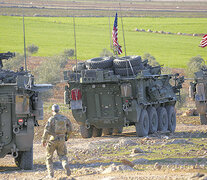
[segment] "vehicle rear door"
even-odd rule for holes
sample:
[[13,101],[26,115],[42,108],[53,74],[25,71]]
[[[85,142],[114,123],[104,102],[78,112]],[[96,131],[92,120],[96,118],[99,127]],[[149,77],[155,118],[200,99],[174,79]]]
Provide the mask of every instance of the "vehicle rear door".
[[87,111],[87,115],[89,119],[93,118],[100,119],[112,119],[120,117],[122,106],[120,94],[120,90],[118,85],[112,84],[95,84],[97,85],[93,85],[90,87],[88,86],[86,90],[85,88],[85,93]]

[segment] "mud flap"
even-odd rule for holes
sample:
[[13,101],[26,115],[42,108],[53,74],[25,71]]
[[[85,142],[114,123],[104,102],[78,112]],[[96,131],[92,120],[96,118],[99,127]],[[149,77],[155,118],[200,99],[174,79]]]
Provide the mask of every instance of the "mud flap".
[[71,100],[70,105],[72,110],[79,109],[83,109],[82,104],[82,100]]
[[28,119],[27,122],[27,130],[20,131],[20,132],[16,134],[16,139],[15,139],[17,147],[19,150],[20,151],[26,151],[30,150],[31,146],[32,147],[34,136],[34,123],[33,119]]
[[207,110],[206,106],[206,103],[203,101],[196,101],[196,107],[199,114],[204,115],[206,114],[206,108]]
[[140,117],[141,113],[141,111],[142,107],[137,104],[136,100],[133,100],[132,103],[131,107],[128,109],[126,116],[127,120],[131,122],[139,122]]
[[85,125],[86,117],[86,113],[83,113],[82,109],[76,109],[72,110],[72,112],[73,116],[79,125]]

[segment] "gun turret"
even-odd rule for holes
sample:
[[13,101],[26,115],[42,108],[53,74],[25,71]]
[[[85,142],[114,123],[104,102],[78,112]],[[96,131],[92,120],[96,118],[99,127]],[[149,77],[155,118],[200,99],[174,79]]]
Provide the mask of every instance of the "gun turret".
[[10,58],[14,57],[15,55],[15,53],[9,52],[5,53],[0,53],[0,68],[4,67],[3,66],[2,60],[4,59],[7,60]]

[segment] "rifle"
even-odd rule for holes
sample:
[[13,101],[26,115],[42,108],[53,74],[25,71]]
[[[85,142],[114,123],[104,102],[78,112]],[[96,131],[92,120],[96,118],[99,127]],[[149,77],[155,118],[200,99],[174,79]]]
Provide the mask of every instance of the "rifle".
[[10,58],[14,57],[15,55],[15,53],[8,52],[6,53],[0,53],[0,68],[4,67],[3,66],[2,60],[4,59],[7,60]]

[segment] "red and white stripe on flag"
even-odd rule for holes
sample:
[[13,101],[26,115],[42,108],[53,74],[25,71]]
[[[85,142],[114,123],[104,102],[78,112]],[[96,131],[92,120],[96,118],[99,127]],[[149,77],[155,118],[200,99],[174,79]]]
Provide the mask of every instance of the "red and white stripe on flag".
[[204,35],[201,41],[199,46],[203,48],[207,46],[207,34],[205,35]]
[[119,45],[117,35],[118,37],[118,31],[116,27],[114,27],[112,32],[113,44],[114,47],[118,53],[120,55],[122,52],[121,46]]
[[116,52],[117,51],[119,55],[123,52],[122,51],[121,47],[118,42],[118,26],[117,21],[118,17],[116,12],[115,21],[114,19],[114,24],[112,32],[113,45]]

